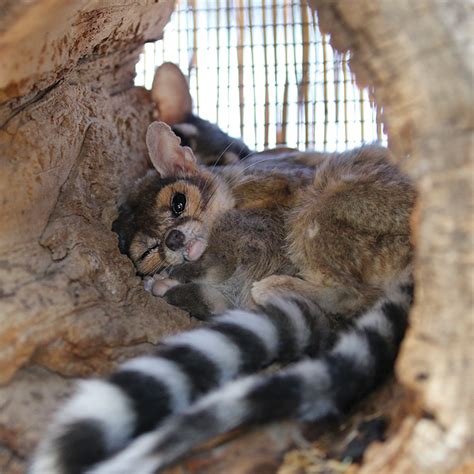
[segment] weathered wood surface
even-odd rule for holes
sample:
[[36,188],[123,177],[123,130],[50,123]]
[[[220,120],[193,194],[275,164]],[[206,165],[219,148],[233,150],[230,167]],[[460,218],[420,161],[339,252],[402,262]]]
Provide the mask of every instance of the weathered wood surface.
[[[134,68],[144,41],[159,38],[172,10],[173,1],[71,1],[48,0],[10,2],[0,0],[0,364],[0,424],[0,473],[21,471],[51,412],[70,385],[68,377],[105,372],[119,359],[150,349],[162,336],[189,326],[189,317],[145,293],[128,259],[119,254],[116,237],[110,229],[115,216],[120,189],[129,184],[148,166],[144,141],[146,128],[152,117],[152,107],[147,92],[133,87]],[[38,365],[47,369],[18,370],[25,365]]]

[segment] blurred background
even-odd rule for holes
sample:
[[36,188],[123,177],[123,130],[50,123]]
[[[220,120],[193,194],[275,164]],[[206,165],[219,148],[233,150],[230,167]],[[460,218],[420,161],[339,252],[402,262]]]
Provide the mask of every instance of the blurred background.
[[232,136],[242,137],[250,148],[260,150],[278,145],[285,145],[303,150],[308,148],[331,151],[341,150],[376,141],[386,145],[386,137],[382,129],[381,112],[371,100],[370,91],[358,89],[349,70],[350,57],[336,53],[330,45],[328,36],[320,34],[315,14],[305,3],[298,0],[177,0],[176,10],[165,30],[163,40],[146,44],[136,69],[136,84],[151,89],[155,68],[165,61],[175,62],[188,78],[194,102],[194,113],[218,125]]

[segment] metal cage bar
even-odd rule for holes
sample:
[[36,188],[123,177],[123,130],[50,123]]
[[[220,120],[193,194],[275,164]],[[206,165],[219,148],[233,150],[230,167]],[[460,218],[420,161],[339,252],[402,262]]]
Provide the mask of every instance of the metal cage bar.
[[303,0],[178,0],[175,11],[162,39],[156,44],[146,44],[136,71],[136,84],[150,88],[155,68],[164,61],[171,61],[179,65],[188,77],[196,114],[216,123],[229,134],[242,137],[248,146],[258,150],[282,144],[302,149],[338,150],[374,141],[386,142],[381,123],[381,112],[372,101],[367,90],[359,90],[348,68],[349,58],[345,55],[339,57],[329,44],[329,38],[320,34],[316,17]]

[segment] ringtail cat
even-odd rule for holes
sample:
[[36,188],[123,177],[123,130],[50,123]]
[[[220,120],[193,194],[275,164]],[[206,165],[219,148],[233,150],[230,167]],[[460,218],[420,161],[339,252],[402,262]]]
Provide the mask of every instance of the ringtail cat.
[[[141,275],[155,275],[151,290],[208,322],[199,328],[164,339],[153,355],[131,359],[106,379],[83,382],[76,393],[59,412],[34,457],[29,473],[153,474],[210,437],[242,425],[266,422],[292,416],[309,422],[343,413],[381,382],[391,370],[406,327],[412,297],[409,219],[416,194],[409,180],[389,162],[385,148],[367,147],[332,156],[302,154],[294,166],[283,160],[212,169],[198,166],[191,149],[183,147],[165,124],[152,123],[146,136],[150,157],[159,174],[149,172],[121,209],[115,228],[119,232],[122,250],[127,251]],[[286,365],[274,373],[256,373],[276,361]]]
[[170,125],[175,134],[181,138],[182,146],[189,146],[200,163],[207,165],[227,165],[238,161],[252,154],[252,152],[242,140],[231,137],[224,132],[216,125],[192,113],[193,103],[186,77],[174,63],[165,62],[156,69],[151,91],[151,97],[157,108],[156,116],[160,120]]
[[114,227],[120,236],[122,250],[130,255],[140,273],[159,277],[150,286],[155,294],[187,310],[194,316],[205,319],[225,309],[264,303],[263,299],[292,290],[314,300],[327,312],[346,315],[354,314],[371,304],[384,293],[384,287],[410,262],[412,251],[409,233],[409,219],[415,194],[409,180],[388,162],[386,148],[372,146],[354,150],[337,156],[306,153],[306,163],[313,157],[313,166],[292,165],[272,160],[273,168],[264,160],[218,170],[199,167],[191,151],[181,146],[165,124],[155,123],[149,127],[147,142],[151,159],[161,178],[151,173],[140,183],[124,205]]

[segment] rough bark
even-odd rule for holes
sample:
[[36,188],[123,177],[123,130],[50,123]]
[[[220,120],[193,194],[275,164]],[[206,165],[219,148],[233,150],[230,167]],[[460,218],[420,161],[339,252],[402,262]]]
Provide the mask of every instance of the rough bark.
[[[22,471],[24,458],[30,453],[49,416],[69,385],[67,377],[104,373],[118,360],[150,349],[162,336],[191,325],[188,316],[145,293],[128,259],[119,253],[116,237],[110,230],[121,191],[148,167],[144,142],[146,127],[152,119],[151,102],[146,91],[133,87],[134,67],[144,41],[158,38],[172,10],[173,1],[147,2],[73,2],[44,0],[33,2],[0,2],[0,127],[0,200],[1,210],[0,255],[0,384],[0,473]],[[27,365],[44,367],[40,369],[17,370]]]

